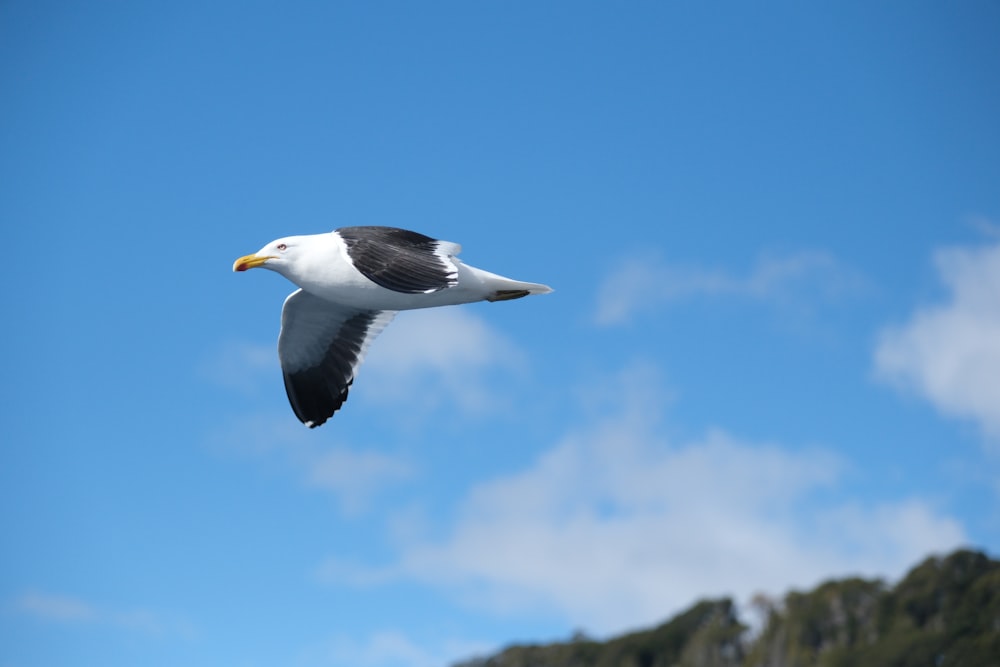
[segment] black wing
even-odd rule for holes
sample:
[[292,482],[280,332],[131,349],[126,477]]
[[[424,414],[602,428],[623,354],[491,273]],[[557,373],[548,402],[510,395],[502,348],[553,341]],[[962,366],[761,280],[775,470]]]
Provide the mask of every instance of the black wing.
[[380,286],[394,291],[411,294],[433,292],[457,285],[457,272],[454,264],[448,260],[448,250],[457,246],[414,232],[397,228],[380,226],[343,227],[335,231],[344,241],[353,264],[363,275]]
[[321,425],[335,413],[347,399],[349,389],[369,345],[395,315],[395,311],[355,310],[333,304],[299,289],[286,299],[282,313],[282,324],[278,347],[286,392],[292,408],[299,420],[311,428]]

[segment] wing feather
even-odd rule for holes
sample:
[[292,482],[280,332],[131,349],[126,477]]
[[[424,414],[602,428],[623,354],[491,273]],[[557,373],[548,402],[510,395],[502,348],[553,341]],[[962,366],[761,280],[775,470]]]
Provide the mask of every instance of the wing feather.
[[352,264],[366,277],[382,287],[395,291],[410,294],[434,292],[457,285],[457,268],[451,259],[461,249],[457,244],[437,240],[419,233],[392,227],[370,226],[340,228],[336,232],[344,241]]
[[362,310],[345,307],[325,300],[299,289],[286,299],[282,311],[282,324],[278,344],[278,351],[287,395],[292,408],[299,420],[311,428],[321,425],[335,413],[347,399],[349,388],[372,341],[396,315],[395,311]]

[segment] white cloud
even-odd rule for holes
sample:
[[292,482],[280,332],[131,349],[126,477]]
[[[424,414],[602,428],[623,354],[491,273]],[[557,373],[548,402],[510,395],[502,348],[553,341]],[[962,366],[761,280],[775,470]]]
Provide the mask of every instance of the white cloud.
[[49,620],[72,622],[87,621],[95,621],[99,615],[96,609],[90,604],[79,599],[67,596],[49,594],[37,592],[28,592],[16,599],[14,604],[15,608],[26,614]]
[[246,394],[253,394],[263,382],[273,382],[277,377],[280,382],[279,366],[275,344],[263,345],[242,341],[231,341],[219,347],[208,359],[203,361],[199,369],[201,376],[217,385]]
[[414,477],[418,471],[406,458],[377,451],[355,448],[341,443],[332,445],[329,440],[317,441],[310,431],[293,419],[258,415],[233,422],[209,436],[210,446],[221,454],[266,459],[269,463],[284,466],[300,479],[305,487],[318,489],[331,493],[336,499],[341,511],[347,516],[356,516],[366,511],[374,498],[391,487]]
[[1000,439],[1000,299],[1000,243],[977,248],[952,248],[939,251],[935,256],[936,267],[950,294],[946,302],[919,308],[906,324],[887,328],[881,332],[874,357],[877,376],[903,389],[922,395],[944,414],[973,420],[989,438]]
[[378,491],[390,485],[411,478],[414,473],[413,467],[401,459],[371,451],[355,451],[341,447],[328,452],[309,455],[304,463],[306,482],[309,486],[330,491],[338,496],[343,511],[348,514],[357,514],[364,510],[373,495]]
[[189,638],[195,634],[190,623],[184,619],[143,608],[123,609],[99,605],[69,596],[33,591],[25,593],[13,600],[12,608],[19,613],[52,622],[104,625],[112,626],[158,636],[173,635]]
[[[523,376],[528,368],[525,354],[511,341],[467,309],[449,307],[401,312],[374,342],[351,388],[348,407],[366,401],[394,405],[396,419],[411,419],[446,407],[468,415],[501,411],[512,404],[515,395],[498,388],[502,380]],[[219,386],[248,395],[256,394],[262,386],[280,386],[280,370],[275,345],[232,341],[220,346],[200,364],[198,371],[201,377]]]
[[372,634],[363,640],[356,637],[339,636],[322,649],[314,652],[320,653],[316,662],[357,667],[440,667],[496,648],[492,645],[464,640],[443,640],[432,646],[417,642],[400,632],[393,630],[383,630]]
[[794,292],[804,289],[827,296],[855,289],[862,283],[860,277],[826,253],[805,251],[785,256],[767,256],[759,258],[746,276],[735,275],[724,270],[666,263],[653,256],[633,257],[623,262],[609,275],[600,288],[595,319],[599,325],[625,324],[638,312],[657,308],[665,303],[695,296],[732,296],[755,299],[786,299]]
[[402,312],[374,343],[354,389],[358,396],[385,402],[402,403],[424,412],[437,408],[447,401],[467,413],[479,413],[489,411],[508,402],[494,387],[497,378],[523,372],[526,367],[525,356],[515,345],[466,308],[438,308]]
[[[469,604],[500,613],[552,612],[598,633],[614,632],[658,621],[702,596],[729,594],[745,599],[758,589],[780,592],[791,586],[805,587],[836,574],[898,575],[931,550],[951,549],[964,542],[963,528],[918,498],[879,503],[830,502],[848,465],[829,451],[744,442],[719,430],[691,443],[673,444],[659,434],[649,409],[627,409],[570,434],[522,471],[476,485],[468,493],[443,537],[413,537],[402,545],[397,561],[380,570],[327,563],[326,580],[371,585],[400,579],[418,581],[450,591]],[[647,394],[648,387],[638,386],[637,393]]]

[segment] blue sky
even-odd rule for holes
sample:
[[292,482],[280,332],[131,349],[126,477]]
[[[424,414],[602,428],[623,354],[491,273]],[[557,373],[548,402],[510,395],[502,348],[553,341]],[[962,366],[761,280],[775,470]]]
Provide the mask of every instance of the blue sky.
[[[513,642],[563,639],[579,628],[598,637],[658,622],[705,595],[775,593],[852,573],[894,578],[923,556],[965,545],[1000,552],[1000,7],[991,2],[789,3],[630,3],[61,3],[12,1],[0,6],[0,216],[7,236],[0,481],[0,665],[439,666]],[[467,263],[557,290],[540,298],[402,314],[374,344],[343,411],[313,432],[298,424],[287,404],[274,351],[282,301],[292,286],[270,272],[231,273],[232,262],[276,237],[361,224],[394,224],[460,243]]]

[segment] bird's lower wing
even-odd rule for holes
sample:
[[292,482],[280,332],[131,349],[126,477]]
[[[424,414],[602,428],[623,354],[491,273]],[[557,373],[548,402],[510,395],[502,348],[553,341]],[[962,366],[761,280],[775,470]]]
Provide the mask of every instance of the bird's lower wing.
[[348,308],[332,303],[299,289],[287,298],[283,307],[278,349],[287,395],[292,408],[299,420],[311,428],[321,425],[339,409],[347,398],[349,388],[371,342],[395,316],[395,311],[362,310]]

